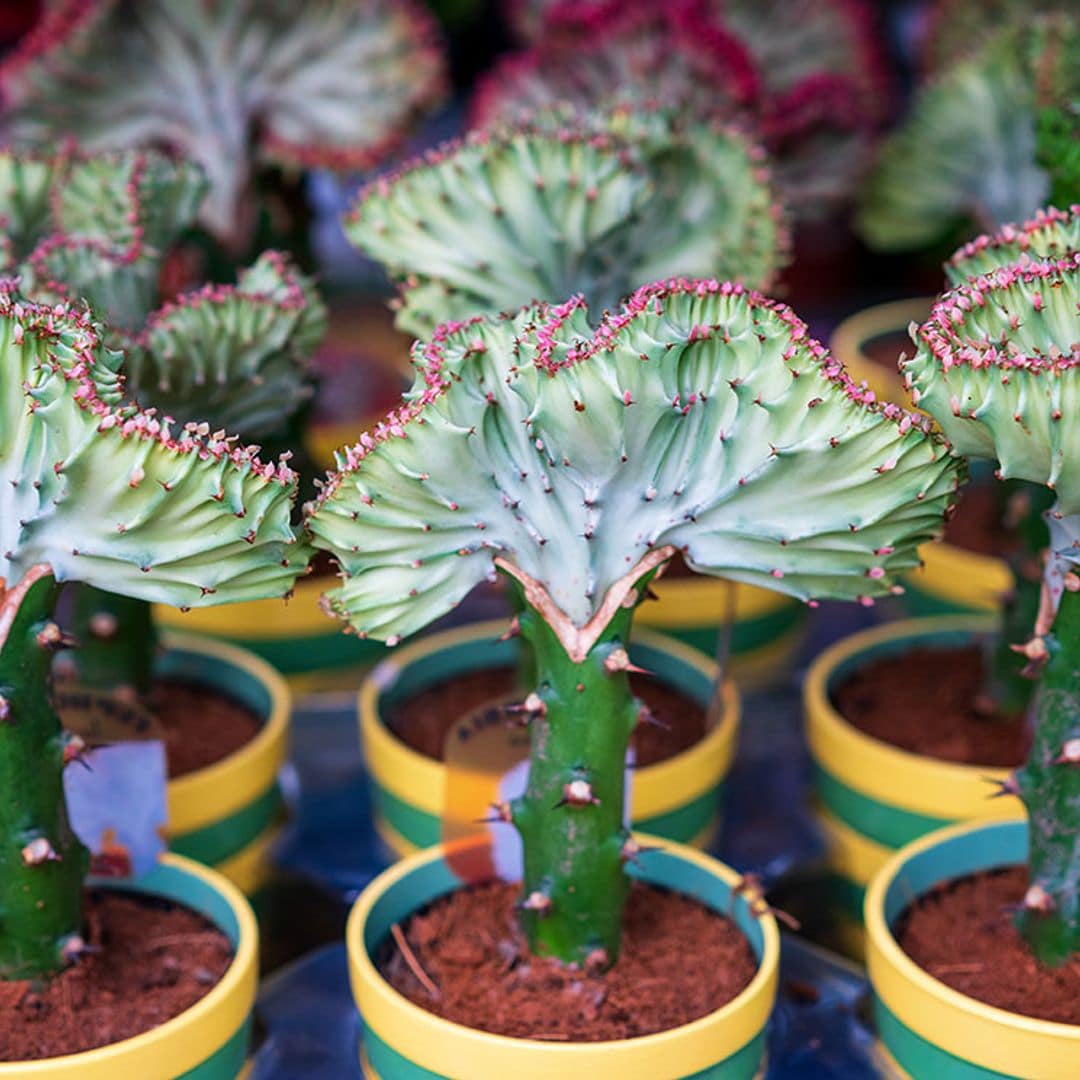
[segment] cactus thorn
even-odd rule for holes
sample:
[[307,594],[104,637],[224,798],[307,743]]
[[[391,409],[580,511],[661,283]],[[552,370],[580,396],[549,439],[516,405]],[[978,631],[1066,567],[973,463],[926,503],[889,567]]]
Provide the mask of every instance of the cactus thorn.
[[24,866],[29,867],[37,866],[47,862],[61,861],[61,857],[56,852],[47,838],[43,837],[37,837],[24,846],[21,851],[21,859]]
[[1075,765],[1080,764],[1080,736],[1071,738],[1064,742],[1060,754],[1053,760],[1053,764],[1064,764]]
[[13,711],[10,702],[4,695],[0,694],[0,723],[8,723],[12,722],[12,715]]
[[490,813],[483,817],[474,819],[474,822],[480,824],[503,823],[510,824],[512,821],[512,813],[510,804],[504,801],[495,801],[489,804]]
[[517,906],[520,910],[533,912],[541,917],[549,913],[552,907],[552,902],[549,896],[538,890],[529,893],[525,898],[518,902]]
[[562,798],[555,805],[555,809],[566,805],[577,807],[593,805],[600,805],[600,799],[596,796],[590,783],[586,779],[578,778],[563,785],[562,792]]
[[520,636],[521,632],[520,619],[516,614],[512,619],[506,631],[499,637],[498,641],[506,641]]
[[646,704],[642,703],[639,708],[637,716],[637,722],[639,726],[643,724],[657,727],[663,730],[670,730],[670,725],[658,717]]
[[92,635],[99,640],[109,640],[115,637],[119,629],[119,621],[113,613],[104,611],[93,614],[88,621],[89,628]]
[[1056,908],[1056,904],[1053,898],[1042,885],[1035,883],[1028,888],[1023,897],[1022,906],[1027,911],[1045,914],[1053,912]]
[[70,648],[76,645],[75,639],[62,631],[58,624],[49,620],[36,635],[37,644],[42,648],[57,650],[61,648]]
[[65,738],[63,750],[63,765],[66,766],[75,760],[83,761],[84,765],[83,756],[87,748],[86,742],[80,735],[73,733],[68,733]]
[[632,663],[625,648],[617,647],[609,653],[603,662],[604,669],[610,674],[622,671],[651,675],[653,673]]
[[982,777],[986,782],[995,785],[998,789],[990,794],[988,798],[999,798],[1005,796],[1019,795],[1019,784],[1015,773],[1011,773],[1004,779],[988,776]]
[[600,947],[591,950],[584,959],[584,968],[587,973],[595,975],[604,972],[611,965],[611,959],[607,950]]

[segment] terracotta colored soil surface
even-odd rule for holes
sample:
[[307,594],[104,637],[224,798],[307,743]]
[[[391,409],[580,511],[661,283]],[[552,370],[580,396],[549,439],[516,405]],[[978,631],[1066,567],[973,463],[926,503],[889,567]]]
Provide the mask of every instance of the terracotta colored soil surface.
[[1015,551],[1019,545],[1019,539],[1016,533],[1004,527],[1001,520],[1002,508],[1000,495],[991,484],[975,483],[960,489],[958,510],[946,525],[944,541],[969,551],[994,556],[1003,557]]
[[905,911],[897,925],[896,936],[901,947],[923,969],[953,989],[997,1008],[1045,1020],[1080,1025],[1080,954],[1059,968],[1049,968],[1039,965],[1012,923],[1012,911],[1019,905],[1027,887],[1027,868],[1015,867],[973,875],[942,884]]
[[863,665],[833,690],[833,705],[856,729],[906,751],[955,763],[1001,767],[1020,765],[1026,755],[1027,737],[1022,717],[989,717],[975,708],[982,687],[984,662],[978,645],[952,649],[917,648],[898,656],[883,657]]
[[[431,687],[396,704],[385,713],[385,720],[389,728],[410,747],[431,758],[442,761],[446,735],[456,723],[487,702],[504,695],[512,695],[515,688],[515,674],[512,668],[496,668],[463,674]],[[654,678],[638,676],[631,679],[634,693],[646,703],[658,721],[668,726],[641,725],[634,735],[638,765],[643,766],[662,761],[695,745],[705,735],[705,712],[697,703]]]
[[531,956],[517,929],[514,907],[519,887],[496,882],[452,893],[410,919],[402,929],[415,957],[440,994],[433,1001],[391,939],[385,944],[377,963],[385,978],[412,1002],[450,1020],[493,1033],[565,1041],[601,1041],[642,1036],[685,1024],[723,1006],[739,994],[752,979],[758,966],[748,943],[732,922],[683,896],[636,884],[627,906],[621,955],[616,965],[604,975],[591,975]]
[[90,1050],[144,1033],[192,1007],[218,983],[234,958],[228,939],[202,916],[169,901],[103,891],[87,892],[85,937],[96,949],[48,983],[0,981],[0,1061],[35,1060]]
[[217,762],[247,744],[259,731],[262,725],[258,716],[243,704],[215,690],[183,681],[162,678],[155,681],[150,704],[163,728],[170,778],[176,778]]

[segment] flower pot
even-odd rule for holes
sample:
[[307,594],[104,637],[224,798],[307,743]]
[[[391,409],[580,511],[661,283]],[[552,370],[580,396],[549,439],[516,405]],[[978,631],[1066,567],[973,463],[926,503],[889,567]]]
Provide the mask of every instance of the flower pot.
[[250,896],[266,881],[271,869],[270,850],[285,811],[277,776],[287,757],[292,697],[283,679],[268,664],[244,650],[194,635],[167,632],[163,636],[164,649],[154,667],[157,674],[216,688],[251,708],[264,722],[261,732],[237,751],[214,763],[168,782],[168,841],[171,851],[211,866]]
[[891,355],[894,340],[897,361],[902,351],[913,352],[914,348],[908,335],[908,327],[913,322],[921,322],[928,318],[934,297],[916,297],[876,305],[857,312],[844,320],[835,328],[829,342],[830,350],[856,382],[865,382],[880,401],[892,402],[911,409],[911,402],[904,388],[896,363],[884,364],[874,356],[875,348],[886,347]]
[[[668,845],[650,854],[630,873],[642,880],[691,895],[717,911],[732,915],[759,960],[759,970],[744,991],[726,1006],[691,1023],[659,1034],[627,1040],[572,1044],[492,1035],[439,1018],[405,999],[383,980],[370,958],[395,923],[403,922],[411,913],[463,884],[445,860],[447,848],[442,846],[416,854],[381,874],[364,890],[350,914],[346,933],[352,991],[364,1023],[361,1062],[367,1080],[387,1080],[408,1076],[433,1078],[466,1075],[477,1080],[549,1080],[595,1080],[596,1076],[643,1080],[661,1077],[755,1077],[763,1060],[766,1024],[775,998],[778,974],[779,936],[773,917],[752,915],[744,897],[734,892],[740,876],[719,862],[684,846]],[[456,842],[454,851],[487,845],[484,837]]]
[[38,1061],[0,1063],[0,1080],[153,1080],[160,1077],[181,1080],[232,1080],[244,1074],[257,981],[258,927],[250,907],[235,887],[207,868],[173,855],[166,855],[156,868],[133,883],[112,879],[92,880],[95,886],[170,898],[202,914],[227,936],[235,950],[235,957],[219,983],[190,1009],[143,1034],[94,1050]]
[[[809,668],[803,689],[809,747],[815,768],[816,815],[826,838],[828,862],[845,940],[858,952],[864,890],[873,876],[898,848],[948,824],[975,819],[1016,818],[1024,813],[1018,799],[992,797],[995,779],[1005,780],[1008,769],[952,763],[907,752],[862,732],[849,723],[831,704],[832,689],[858,667],[873,659],[922,647],[963,646],[995,631],[995,619],[984,616],[948,616],[897,622],[851,635],[822,653]],[[927,693],[927,708],[933,710],[933,694]]]
[[269,599],[190,610],[185,613],[170,607],[156,606],[154,616],[159,626],[226,642],[247,650],[271,665],[285,677],[291,689],[298,693],[354,687],[364,671],[385,654],[385,645],[342,633],[339,624],[324,613],[319,604],[321,595],[337,579],[310,575],[298,581],[290,600]]
[[[371,777],[375,828],[399,857],[442,841],[447,794],[446,765],[413,749],[391,732],[381,717],[385,704],[435,685],[455,674],[514,665],[517,654],[517,640],[499,640],[507,625],[502,620],[479,623],[435,634],[397,650],[365,679],[359,695],[360,726],[365,758]],[[706,847],[718,828],[723,782],[734,755],[739,717],[739,697],[731,682],[724,684],[723,718],[697,745],[666,760],[635,770],[631,791],[631,814],[634,827],[677,841]],[[706,706],[712,694],[716,666],[705,656],[671,638],[641,629],[630,652],[632,659],[667,684]],[[480,807],[467,807],[470,820],[483,812],[482,795]]]
[[940,882],[991,869],[1025,862],[1028,854],[1028,830],[1025,822],[971,823],[941,830],[904,847],[879,871],[867,892],[865,907],[868,970],[874,993],[875,1020],[884,1055],[899,1067],[898,1074],[940,1080],[1013,1077],[1075,1078],[1080,1057],[1080,1026],[1052,1022],[1016,1014],[979,1002],[945,985],[927,973],[902,951],[890,929],[906,906]]
[[711,656],[716,655],[719,634],[726,619],[731,616],[729,672],[742,687],[763,686],[790,666],[802,640],[807,608],[800,602],[777,592],[695,574],[687,576],[666,576],[651,585],[657,600],[641,605],[635,624],[662,631]]

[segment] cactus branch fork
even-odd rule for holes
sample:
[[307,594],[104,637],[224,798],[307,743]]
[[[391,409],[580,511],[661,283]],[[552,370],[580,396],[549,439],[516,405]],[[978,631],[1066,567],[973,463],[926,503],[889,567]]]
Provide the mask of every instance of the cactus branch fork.
[[527,792],[505,810],[524,841],[523,923],[533,950],[573,963],[603,967],[616,960],[627,881],[623,865],[638,852],[623,822],[625,757],[630,734],[647,712],[630,692],[628,649],[634,609],[669,558],[679,551],[692,569],[778,589],[807,600],[825,596],[872,601],[891,590],[893,574],[917,563],[917,545],[939,532],[961,468],[918,419],[893,406],[874,405],[787,308],[735,284],[675,278],[642,288],[594,329],[582,299],[444,325],[413,351],[418,377],[401,407],[339,457],[339,466],[307,513],[314,544],[334,554],[344,578],[325,603],[356,632],[394,643],[451,609],[479,582],[503,572],[522,603],[517,629],[534,656],[537,684],[524,703],[532,734]]

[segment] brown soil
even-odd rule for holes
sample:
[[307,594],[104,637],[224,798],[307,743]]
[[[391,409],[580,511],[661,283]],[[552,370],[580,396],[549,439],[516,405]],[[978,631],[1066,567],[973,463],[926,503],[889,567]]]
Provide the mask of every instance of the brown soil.
[[861,344],[861,351],[872,363],[888,370],[895,375],[898,387],[902,382],[898,369],[899,358],[902,353],[910,357],[915,350],[906,329],[889,331],[869,339]]
[[180,680],[161,678],[155,681],[150,704],[163,729],[170,778],[179,777],[219,761],[243,747],[257,735],[263,725],[257,714],[246,706],[217,690]]
[[418,963],[440,992],[433,1001],[392,940],[386,941],[378,958],[379,969],[390,984],[416,1004],[440,1016],[477,1029],[510,1036],[584,1042],[638,1037],[683,1025],[725,1005],[747,987],[758,967],[749,944],[730,920],[683,896],[635,883],[626,910],[620,959],[610,971],[598,976],[530,955],[517,927],[514,907],[519,888],[499,882],[453,892],[412,917],[402,929]]
[[0,982],[0,1061],[36,1060],[80,1052],[108,1045],[150,1030],[193,1006],[220,981],[233,959],[233,950],[227,938],[201,915],[166,900],[93,889],[87,893],[85,912],[87,942],[96,949],[49,982]]
[[[515,671],[511,668],[493,668],[460,675],[422,691],[385,710],[384,718],[390,730],[413,749],[435,760],[443,760],[446,737],[455,724],[486,703],[505,695],[512,695],[515,689]],[[632,691],[647,704],[656,719],[667,727],[642,724],[633,736],[639,766],[655,764],[694,746],[705,734],[705,712],[698,703],[653,678],[634,675],[631,679]]]
[[1000,557],[1013,553],[1019,546],[1020,540],[1017,534],[1003,525],[1000,492],[990,483],[969,484],[959,492],[959,504],[957,510],[946,526],[944,538],[946,542],[972,552]]
[[884,657],[866,663],[833,690],[833,705],[855,728],[902,750],[950,762],[995,767],[1015,767],[1025,759],[1028,741],[1023,717],[981,712],[975,707],[983,687],[984,661],[981,649],[975,645],[948,649],[915,648],[900,655]]
[[941,884],[906,910],[897,925],[896,937],[903,950],[925,971],[955,990],[990,1005],[1015,1013],[1080,1026],[1080,953],[1059,968],[1046,968],[1037,962],[1013,924],[1012,914],[1024,895],[1028,883],[1027,868],[1013,867],[972,875]]

